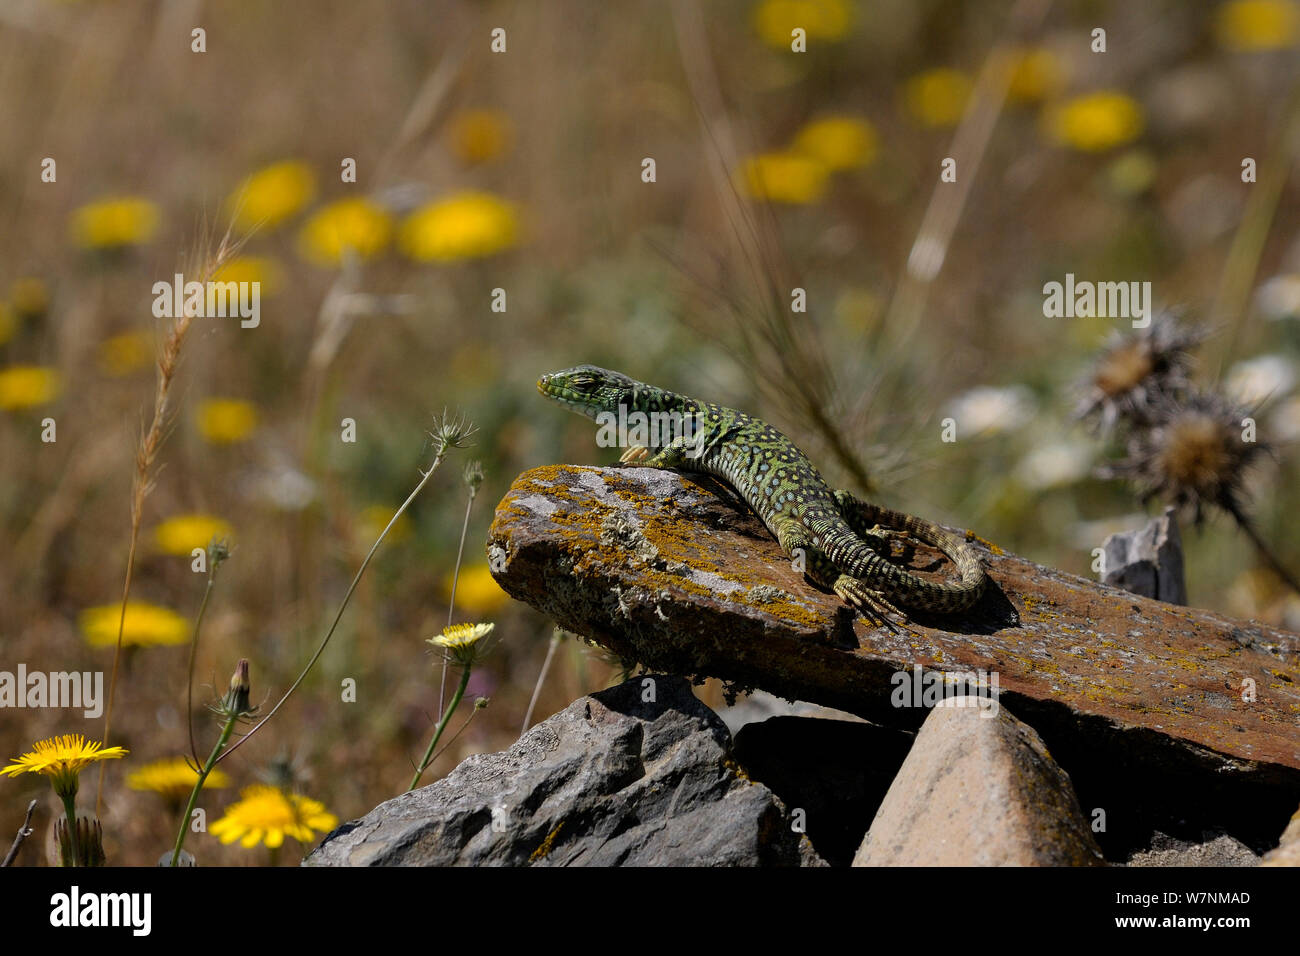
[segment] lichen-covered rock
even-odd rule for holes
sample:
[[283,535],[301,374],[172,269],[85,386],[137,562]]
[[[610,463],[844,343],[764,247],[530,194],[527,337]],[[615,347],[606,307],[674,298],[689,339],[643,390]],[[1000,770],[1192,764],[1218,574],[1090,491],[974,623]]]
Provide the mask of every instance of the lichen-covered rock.
[[447,776],[430,785],[388,801],[331,833],[304,863],[317,866],[556,865],[567,866],[649,865],[686,866],[824,865],[807,839],[794,831],[783,805],[766,786],[751,781],[730,757],[730,735],[717,715],[699,702],[683,679],[662,675],[640,678],[575,701],[564,711],[533,727],[508,751],[469,757]]
[[[708,477],[648,469],[553,465],[521,473],[497,508],[487,548],[494,575],[506,591],[575,631],[652,670],[703,676],[848,711],[887,726],[916,729],[927,710],[893,705],[895,681],[914,667],[946,673],[983,671],[998,677],[1002,701],[1037,731],[1074,778],[1085,807],[1109,809],[1111,828],[1101,839],[1120,860],[1157,827],[1192,818],[1212,830],[1232,821],[1233,834],[1258,850],[1272,845],[1300,798],[1300,636],[1271,627],[1149,599],[1026,561],[976,538],[993,581],[980,603],[957,617],[918,617],[895,631],[873,628],[835,596],[812,588],[747,506],[725,485]],[[913,564],[922,575],[951,575],[951,564],[922,545]]]
[[1039,735],[1005,709],[980,698],[957,697],[946,700],[931,711],[877,813],[852,865],[857,866],[1055,866],[1104,865],[1104,860],[1078,804],[1067,774],[1053,761]]

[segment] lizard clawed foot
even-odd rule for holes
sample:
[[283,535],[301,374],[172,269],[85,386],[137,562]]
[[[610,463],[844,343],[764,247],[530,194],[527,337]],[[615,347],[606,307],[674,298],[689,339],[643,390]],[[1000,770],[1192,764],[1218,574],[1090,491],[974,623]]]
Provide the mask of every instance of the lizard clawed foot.
[[859,611],[874,627],[884,627],[896,631],[900,624],[907,624],[907,615],[892,604],[881,594],[868,588],[858,580],[843,574],[834,584],[833,589],[836,594]]
[[630,447],[624,451],[619,460],[620,464],[634,464],[642,462],[646,460],[650,457],[650,452],[648,448],[644,446],[636,445]]

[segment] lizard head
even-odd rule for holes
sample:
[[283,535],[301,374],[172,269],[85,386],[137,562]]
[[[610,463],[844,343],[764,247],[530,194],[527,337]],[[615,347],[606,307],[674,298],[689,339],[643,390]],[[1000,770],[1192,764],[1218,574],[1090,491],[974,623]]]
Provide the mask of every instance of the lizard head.
[[634,391],[641,384],[628,376],[592,365],[580,365],[568,369],[543,375],[537,382],[537,389],[542,395],[592,419],[602,412],[616,413],[620,405],[634,408]]

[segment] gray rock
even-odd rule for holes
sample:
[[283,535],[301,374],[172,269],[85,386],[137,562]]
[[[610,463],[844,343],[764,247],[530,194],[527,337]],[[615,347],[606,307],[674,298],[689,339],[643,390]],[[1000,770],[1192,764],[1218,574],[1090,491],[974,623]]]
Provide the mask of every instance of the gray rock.
[[731,758],[730,737],[720,718],[696,699],[686,680],[655,674],[581,699],[529,731],[506,752],[468,757],[447,778],[389,801],[331,833],[304,863],[317,866],[436,865],[729,865],[824,865],[804,836],[793,831],[785,808],[766,786],[750,781]]
[[1281,837],[1279,846],[1269,852],[1263,857],[1261,865],[1267,867],[1293,867],[1300,866],[1300,809],[1290,820]]
[[1126,864],[1131,867],[1186,866],[1213,867],[1247,867],[1259,865],[1259,857],[1244,844],[1226,834],[1219,834],[1199,842],[1181,840],[1163,833],[1156,832],[1150,848],[1133,854]]
[[1182,550],[1174,509],[1168,507],[1162,517],[1154,519],[1142,529],[1110,535],[1103,543],[1105,570],[1102,581],[1142,596],[1179,605],[1187,605],[1187,597]]
[[957,697],[944,700],[930,712],[878,812],[853,862],[854,866],[902,866],[1104,865],[1104,859],[1081,812],[1067,774],[1051,758],[1037,733],[1002,707],[992,707],[986,698]]

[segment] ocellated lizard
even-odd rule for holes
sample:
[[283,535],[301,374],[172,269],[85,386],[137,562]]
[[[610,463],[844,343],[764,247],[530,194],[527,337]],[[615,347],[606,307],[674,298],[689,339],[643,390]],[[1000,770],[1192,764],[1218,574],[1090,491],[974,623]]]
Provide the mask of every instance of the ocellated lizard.
[[[718,476],[736,489],[790,556],[804,555],[804,574],[816,584],[829,589],[878,623],[901,608],[944,614],[957,613],[971,606],[980,597],[987,579],[981,561],[970,544],[929,521],[864,502],[845,490],[832,491],[810,460],[778,429],[741,411],[686,397],[595,366],[583,365],[542,376],[536,386],[542,395],[594,420],[604,414],[675,415],[683,425],[669,441],[657,443],[654,455],[643,445],[630,446],[620,461],[641,466],[702,472]],[[957,583],[939,583],[923,579],[889,560],[891,540],[908,534],[942,551],[955,565],[961,580]]]

